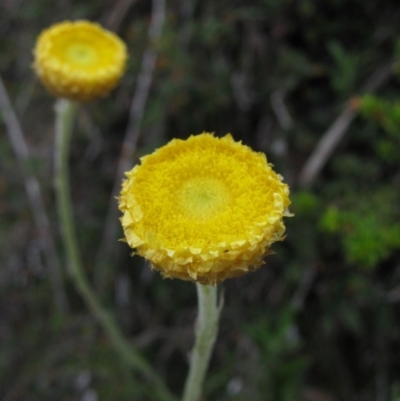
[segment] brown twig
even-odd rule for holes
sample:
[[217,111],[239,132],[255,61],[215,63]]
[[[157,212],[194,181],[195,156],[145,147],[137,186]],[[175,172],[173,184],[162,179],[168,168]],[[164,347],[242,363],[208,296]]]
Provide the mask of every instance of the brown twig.
[[0,76],[0,111],[7,129],[7,133],[16,156],[21,171],[33,216],[36,225],[42,248],[48,269],[56,304],[61,312],[67,312],[69,308],[66,294],[62,278],[61,269],[57,254],[53,237],[51,231],[49,220],[43,202],[39,182],[35,176],[29,168],[29,163],[30,159],[28,147],[25,141],[21,127],[10,101],[2,80]]
[[317,273],[316,267],[312,266],[305,270],[304,274],[298,286],[297,290],[292,298],[291,303],[293,310],[297,312],[301,310],[304,306],[307,296],[309,293],[315,280]]
[[[337,146],[347,131],[352,122],[357,115],[357,111],[350,106],[350,102],[347,102],[345,107],[341,114],[336,119],[319,141],[314,150],[305,164],[299,176],[299,182],[300,186],[305,187],[311,186],[327,162]],[[374,92],[390,78],[392,71],[393,61],[378,68],[372,76],[368,80],[362,89],[362,92]]]
[[5,7],[6,5],[4,1],[3,6],[2,14],[7,16],[7,19],[4,23],[4,20],[0,29],[0,40],[2,40],[6,35],[13,21],[15,16],[19,13],[20,9],[23,5],[23,0],[18,2],[19,1],[9,2],[7,5],[9,7]]
[[182,20],[183,24],[178,36],[178,41],[183,49],[187,49],[193,33],[193,25],[191,22],[197,4],[197,0],[184,0],[182,4],[180,13]]
[[157,51],[154,46],[160,40],[165,18],[165,0],[153,0],[151,20],[148,33],[149,45],[144,54],[142,60],[141,69],[137,81],[137,85],[135,90],[130,108],[128,124],[123,143],[116,173],[101,243],[97,257],[95,285],[98,291],[102,292],[105,283],[106,275],[106,270],[109,264],[111,254],[115,244],[118,227],[118,211],[115,198],[118,194],[120,190],[123,177],[125,172],[132,168],[136,148],[140,135],[141,124],[152,82],[157,56]]
[[128,10],[137,0],[120,0],[114,3],[112,10],[108,14],[106,18],[105,26],[109,29],[113,31],[117,31],[122,21]]

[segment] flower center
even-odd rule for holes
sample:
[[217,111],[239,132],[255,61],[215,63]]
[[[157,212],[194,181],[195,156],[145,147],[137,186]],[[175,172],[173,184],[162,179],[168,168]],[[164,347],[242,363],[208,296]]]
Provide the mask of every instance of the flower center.
[[98,58],[97,52],[93,47],[86,44],[80,43],[72,43],[67,49],[67,55],[70,60],[75,63],[83,65],[91,64],[95,62]]
[[178,197],[180,205],[188,216],[196,219],[203,218],[209,218],[225,209],[225,208],[229,203],[230,198],[229,193],[225,185],[218,180],[201,177],[197,177],[185,182],[178,190]]

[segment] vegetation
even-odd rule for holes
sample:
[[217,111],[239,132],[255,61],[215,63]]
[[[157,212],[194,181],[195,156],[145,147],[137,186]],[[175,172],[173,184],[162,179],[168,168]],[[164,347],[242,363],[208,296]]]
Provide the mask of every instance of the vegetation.
[[[222,1],[168,0],[160,40],[148,40],[148,30],[157,1],[90,1],[62,0],[50,8],[46,0],[26,1],[5,1],[0,16],[0,72],[29,147],[30,156],[26,170],[38,177],[61,264],[69,311],[60,311],[53,293],[59,291],[51,276],[18,163],[1,114],[0,151],[0,399],[9,401],[64,400],[155,400],[148,384],[120,360],[110,341],[77,292],[68,273],[56,213],[53,185],[54,100],[42,87],[32,71],[32,49],[39,33],[53,23],[68,19],[90,19],[116,32],[127,44],[130,57],[127,71],[119,87],[106,99],[85,105],[79,110],[70,152],[71,188],[76,225],[86,273],[98,296],[117,320],[125,336],[142,352],[175,395],[180,396],[187,371],[187,354],[193,343],[193,324],[197,313],[195,288],[191,283],[163,279],[117,239],[122,237],[122,228],[112,241],[104,242],[104,228],[125,133],[133,128],[138,136],[133,161],[171,140],[210,130],[220,137],[228,132],[257,151],[264,152],[290,186],[293,218],[287,220],[287,240],[274,246],[275,253],[259,271],[222,283],[225,301],[219,334],[206,382],[204,399],[224,401],[349,401],[400,401],[400,189],[400,85],[400,39],[399,35],[400,9],[394,0],[302,0]],[[143,56],[150,53],[157,55],[150,90],[142,106],[143,115],[131,116],[131,100],[143,96]]]

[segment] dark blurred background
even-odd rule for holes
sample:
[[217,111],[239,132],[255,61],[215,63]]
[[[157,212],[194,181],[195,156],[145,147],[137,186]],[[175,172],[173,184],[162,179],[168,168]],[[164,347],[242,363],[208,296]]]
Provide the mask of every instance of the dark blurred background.
[[[256,272],[221,284],[225,298],[219,335],[205,387],[204,400],[239,401],[400,401],[400,104],[400,6],[397,0],[229,0],[167,0],[164,18],[155,22],[151,12],[161,2],[139,0],[91,1],[0,0],[0,73],[25,134],[31,156],[30,168],[39,180],[61,263],[69,311],[59,311],[49,273],[18,165],[2,120],[0,131],[0,401],[41,401],[151,400],[140,391],[140,379],[122,364],[103,331],[74,288],[67,271],[55,209],[53,182],[54,99],[44,90],[32,71],[32,50],[39,32],[53,23],[68,19],[89,19],[113,30],[127,43],[130,56],[127,71],[120,85],[108,98],[80,108],[71,147],[71,190],[78,233],[87,275],[105,306],[115,314],[124,333],[139,347],[175,393],[180,395],[187,368],[187,356],[193,342],[193,325],[196,315],[196,295],[193,283],[164,280],[117,239],[122,237],[122,229],[104,248],[104,228],[121,149],[127,129],[133,124],[136,134],[135,160],[170,140],[208,131],[220,136],[230,132],[234,138],[265,154],[290,186],[293,218],[287,219],[287,240],[274,246],[276,254],[267,258],[266,265]],[[131,101],[142,96],[142,116],[130,116]],[[148,39],[149,24],[163,31],[159,40]],[[145,53],[154,55],[154,69],[141,67]],[[151,84],[147,93],[141,85],[147,73]],[[112,261],[101,268],[96,261]]]

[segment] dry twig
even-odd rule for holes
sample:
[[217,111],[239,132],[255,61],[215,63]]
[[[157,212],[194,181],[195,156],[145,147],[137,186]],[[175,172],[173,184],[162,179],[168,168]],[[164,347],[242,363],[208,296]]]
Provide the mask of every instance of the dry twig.
[[[305,187],[311,186],[327,162],[357,114],[356,110],[350,106],[350,102],[348,102],[345,107],[345,108],[321,138],[314,150],[305,164],[299,176],[299,182],[300,186]],[[362,92],[374,92],[388,80],[391,76],[393,63],[391,62],[382,66],[370,77],[365,85],[362,89]]]
[[113,31],[117,31],[124,17],[127,13],[129,9],[137,0],[118,0],[113,6],[106,19],[105,26],[109,29]]
[[10,101],[2,80],[0,76],[0,111],[7,129],[7,133],[16,156],[23,178],[34,220],[36,225],[42,248],[48,269],[54,295],[55,301],[60,310],[64,312],[68,312],[68,303],[62,277],[61,269],[57,254],[53,237],[51,231],[49,220],[43,202],[39,182],[35,176],[29,168],[29,163],[30,159],[28,147],[25,141],[21,127]]
[[140,135],[141,124],[152,82],[157,56],[157,51],[154,46],[160,40],[165,18],[165,0],[153,0],[151,21],[148,33],[149,45],[144,54],[142,60],[141,69],[137,80],[137,84],[130,108],[128,124],[123,143],[108,209],[105,226],[96,262],[97,269],[96,284],[98,291],[102,292],[105,283],[106,271],[109,264],[111,254],[115,244],[118,227],[118,211],[115,199],[120,190],[124,173],[132,168],[136,148]]

